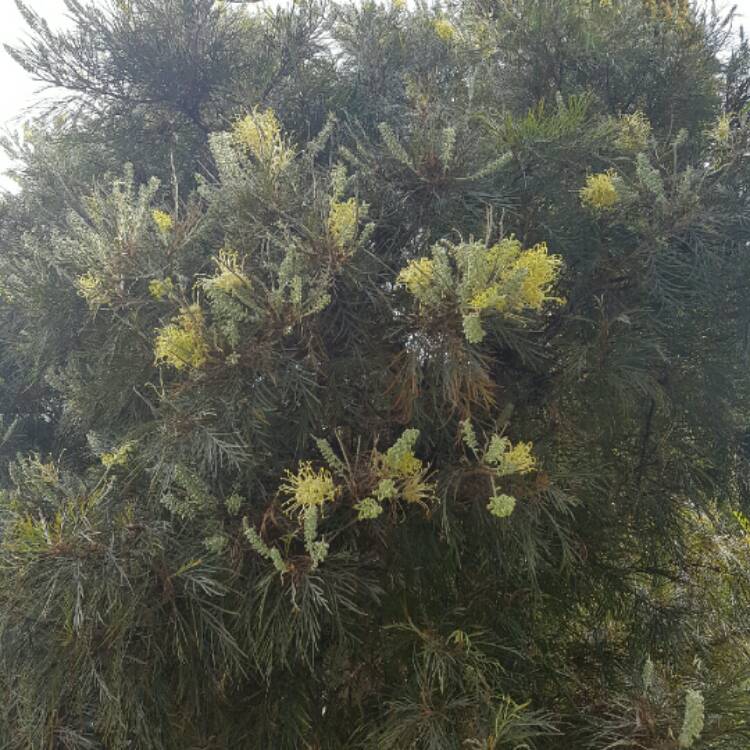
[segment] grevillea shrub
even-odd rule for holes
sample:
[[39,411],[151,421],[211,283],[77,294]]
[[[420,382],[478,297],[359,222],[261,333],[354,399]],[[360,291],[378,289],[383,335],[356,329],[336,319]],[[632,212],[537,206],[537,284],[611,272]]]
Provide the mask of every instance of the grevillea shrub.
[[20,191],[0,199],[0,744],[5,749],[542,750],[745,750],[749,746],[750,396],[750,187],[748,123],[750,53],[727,17],[669,0],[468,0],[449,4],[300,2],[276,9],[207,0],[66,0],[71,24],[59,33],[22,4],[30,34],[10,52],[27,71],[63,94],[31,118],[21,136],[7,141]]

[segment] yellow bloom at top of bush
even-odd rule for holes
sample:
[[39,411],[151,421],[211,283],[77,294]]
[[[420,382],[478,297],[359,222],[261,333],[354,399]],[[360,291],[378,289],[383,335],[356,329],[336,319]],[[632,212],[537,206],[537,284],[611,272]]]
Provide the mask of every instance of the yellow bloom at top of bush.
[[359,220],[364,211],[355,198],[351,198],[344,202],[332,200],[330,205],[327,224],[329,233],[340,248],[349,250],[357,239]]
[[685,28],[688,24],[690,20],[690,5],[689,0],[643,0],[645,6],[648,10],[653,18],[674,23],[677,28]]
[[406,287],[410,293],[419,299],[423,297],[424,293],[433,283],[434,269],[435,265],[432,259],[426,258],[420,258],[415,260],[410,261],[408,265],[399,273],[398,282]]
[[218,270],[217,274],[204,280],[202,285],[208,290],[218,290],[228,295],[250,286],[250,282],[242,269],[238,253],[229,249],[221,249],[215,259]]
[[111,468],[115,466],[122,466],[126,464],[136,445],[131,441],[128,441],[111,451],[103,453],[100,458],[103,465],[107,468]]
[[[516,256],[510,268],[510,273],[505,279],[516,278],[520,279],[520,285],[516,294],[510,296],[509,303],[513,309],[531,309],[538,312],[546,301],[558,299],[549,297],[547,293],[556,279],[561,260],[555,256],[550,256],[545,243],[540,243],[522,252],[520,243],[516,242],[512,252]],[[494,248],[501,247],[501,243]]]
[[263,149],[277,141],[281,136],[281,127],[275,114],[271,109],[263,111],[256,110],[235,123],[233,131],[236,139],[257,156],[262,153]]
[[76,278],[76,285],[79,295],[85,299],[89,307],[93,309],[109,303],[109,295],[102,279],[94,273],[88,272]]
[[419,474],[423,469],[422,461],[416,457],[413,451],[416,442],[419,436],[419,430],[413,429],[407,429],[400,437],[388,450],[385,455],[385,465],[401,477],[409,477]]
[[488,511],[494,516],[498,518],[506,518],[512,514],[517,504],[517,500],[512,496],[502,493],[491,496],[487,506]]
[[[499,456],[497,460],[493,462],[500,476],[515,474],[526,474],[535,470],[536,466],[536,461],[532,453],[532,444],[520,442],[512,446],[508,443],[507,447]],[[485,459],[490,461],[489,454]],[[492,444],[489,452],[492,450]]]
[[587,177],[585,186],[579,192],[582,204],[588,208],[597,211],[605,211],[614,207],[618,202],[620,198],[615,181],[615,174],[612,170],[604,173],[592,174]]
[[439,312],[443,307],[456,306],[462,316],[464,335],[472,344],[483,340],[482,316],[495,313],[512,316],[527,310],[539,312],[546,302],[561,302],[549,293],[557,279],[561,262],[560,258],[550,254],[544,242],[525,250],[516,238],[510,236],[488,248],[481,241],[455,245],[444,243],[433,248],[432,257],[412,260],[400,273],[398,279],[419,302],[424,312]]
[[253,112],[235,122],[232,133],[236,142],[253,155],[257,161],[273,172],[281,172],[292,160],[294,155],[292,150],[284,140],[281,126],[274,112],[269,109],[263,111],[256,109]]
[[512,444],[507,437],[496,434],[491,435],[489,442],[481,449],[477,435],[471,422],[467,419],[461,425],[463,442],[480,462],[492,470],[491,486],[492,494],[487,505],[488,512],[499,518],[506,518],[512,514],[517,504],[517,498],[499,491],[496,480],[510,475],[524,475],[536,470],[537,466],[536,460],[532,453],[533,445],[529,442]]
[[170,214],[161,210],[157,209],[152,212],[152,219],[159,230],[164,233],[169,232],[173,226],[173,220]]
[[148,290],[151,297],[157,300],[160,300],[172,293],[174,286],[170,277],[165,279],[154,279],[149,282]]
[[456,35],[456,30],[452,23],[446,19],[442,18],[437,18],[433,21],[433,25],[435,32],[440,39],[447,43],[453,41]]
[[617,145],[622,149],[626,151],[640,151],[645,148],[651,135],[651,124],[645,114],[639,110],[632,114],[622,116],[619,121],[618,126]]
[[731,117],[726,113],[719,116],[710,132],[710,136],[716,143],[724,145],[729,142],[731,135]]
[[300,462],[297,473],[286,471],[284,480],[279,490],[290,497],[286,507],[296,508],[302,511],[315,507],[321,507],[326,503],[334,501],[339,490],[335,485],[329,470],[324,467],[315,472],[310,461]]
[[155,345],[155,357],[156,363],[166,363],[178,370],[189,368],[200,368],[207,362],[208,348],[205,338],[203,315],[200,305],[194,304],[182,310],[172,323],[158,330]]

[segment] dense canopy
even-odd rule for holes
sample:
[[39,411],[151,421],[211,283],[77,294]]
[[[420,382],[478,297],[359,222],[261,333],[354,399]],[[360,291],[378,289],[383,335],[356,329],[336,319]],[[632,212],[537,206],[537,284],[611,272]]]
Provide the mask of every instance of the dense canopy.
[[30,33],[10,53],[56,95],[5,148],[16,157],[20,192],[0,198],[0,744],[6,750],[218,750],[228,748],[288,750],[607,750],[747,750],[750,733],[750,50],[728,16],[678,0],[466,0],[450,4],[302,1],[278,9],[209,0],[66,0],[72,25],[60,33],[20,2]]

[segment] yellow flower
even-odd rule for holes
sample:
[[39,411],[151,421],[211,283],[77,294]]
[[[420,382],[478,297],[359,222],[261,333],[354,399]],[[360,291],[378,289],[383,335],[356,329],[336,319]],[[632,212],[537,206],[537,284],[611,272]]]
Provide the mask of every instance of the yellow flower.
[[617,145],[622,149],[626,151],[640,151],[644,149],[651,134],[651,125],[644,113],[639,110],[632,114],[621,117],[619,123],[619,132],[617,138]]
[[619,196],[615,182],[615,173],[611,170],[607,172],[587,176],[586,185],[579,192],[582,204],[591,209],[599,211],[603,211],[611,209],[619,200]]
[[410,452],[406,452],[392,465],[396,473],[404,477],[410,477],[422,471],[423,466],[422,461]]
[[398,282],[404,285],[418,299],[422,298],[433,282],[434,270],[435,265],[433,260],[428,258],[420,258],[415,260],[410,261],[408,265],[399,273]]
[[160,300],[171,293],[173,289],[172,279],[168,278],[163,280],[155,279],[150,281],[148,289],[150,295],[155,299]]
[[78,290],[78,294],[85,299],[91,309],[109,303],[109,296],[102,279],[91,272],[87,272],[77,278],[76,283]]
[[539,310],[546,301],[561,301],[556,298],[549,297],[548,293],[558,274],[561,263],[560,257],[549,254],[546,243],[540,243],[524,251],[519,241],[511,238],[502,241],[486,251],[485,257],[475,259],[488,269],[490,278],[496,279],[495,283],[475,290],[468,304],[471,309],[478,312],[491,309],[498,312],[509,311],[513,312],[528,309]]
[[715,142],[722,144],[726,144],[729,142],[731,133],[731,120],[728,114],[722,114],[716,122],[711,132],[711,136]]
[[500,463],[499,472],[505,475],[512,474],[526,474],[534,470],[536,466],[536,462],[532,452],[532,443],[518,443],[509,450],[505,452]]
[[270,109],[263,111],[256,109],[250,114],[234,123],[233,134],[235,141],[241,145],[254,156],[256,160],[273,172],[278,172],[284,169],[293,159],[293,152],[284,142],[281,126],[274,112]]
[[514,445],[505,437],[493,435],[484,457],[485,462],[495,467],[499,476],[514,474],[526,474],[536,469],[536,461],[532,453],[532,443],[518,443]]
[[496,434],[491,437],[490,444],[484,456],[485,462],[497,466],[502,462],[504,456],[511,447],[510,441],[506,438]]
[[132,441],[128,441],[113,451],[102,454],[100,459],[102,463],[106,468],[110,468],[114,466],[118,466],[125,465],[134,448],[134,444]]
[[548,255],[546,243],[539,243],[532,248],[522,253],[516,262],[515,268],[525,272],[524,278],[522,282],[518,304],[523,307],[536,310],[540,310],[544,302],[548,300],[547,292],[556,279],[561,262],[560,257]]
[[164,211],[156,209],[152,211],[152,218],[158,229],[163,233],[169,232],[173,226],[173,220],[171,216]]
[[690,20],[690,5],[689,0],[643,0],[653,18],[662,18],[668,21],[674,21],[677,27],[682,29],[686,27]]
[[208,289],[217,289],[225,294],[229,295],[242,289],[250,286],[250,281],[242,270],[237,252],[229,249],[222,249],[219,253],[215,261],[220,273],[204,281],[202,285]]
[[204,336],[203,314],[199,305],[195,304],[183,309],[173,322],[158,331],[155,346],[155,359],[157,364],[164,362],[179,370],[186,368],[199,368],[205,364],[207,360],[208,349]]
[[420,471],[404,478],[400,494],[402,499],[406,502],[412,504],[418,504],[426,507],[434,498],[434,484],[424,481],[424,477]]
[[236,122],[233,131],[236,139],[256,155],[260,153],[268,143],[272,143],[280,137],[281,128],[275,113],[269,109],[262,112],[257,110]]
[[498,311],[503,311],[507,305],[507,297],[499,291],[499,285],[494,285],[481,290],[474,295],[469,302],[469,306],[474,310],[479,311],[485,310],[491,308]]
[[328,218],[328,230],[338,246],[343,249],[351,246],[356,239],[360,213],[360,206],[355,198],[351,198],[345,202],[331,201]]
[[389,448],[385,455],[385,462],[386,466],[399,475],[403,477],[413,476],[422,470],[422,462],[414,455],[413,448],[419,436],[419,430],[411,428],[404,431],[397,441]]
[[435,32],[440,39],[447,43],[451,42],[455,38],[456,32],[455,28],[451,22],[443,18],[437,18],[433,21],[433,25]]
[[367,497],[359,502],[354,506],[357,511],[357,516],[358,520],[371,520],[376,518],[383,513],[383,506],[378,501],[371,497]]
[[513,512],[516,506],[516,499],[513,497],[506,494],[500,494],[498,495],[493,495],[488,502],[487,508],[491,514],[499,518],[504,518],[510,516]]
[[330,472],[327,468],[322,468],[316,472],[312,467],[311,461],[300,462],[298,471],[294,473],[287,470],[285,474],[285,480],[280,487],[280,491],[291,497],[287,505],[304,511],[309,508],[320,507],[329,502],[333,502],[340,489],[335,486]]
[[509,236],[488,249],[482,241],[456,244],[444,243],[434,246],[431,258],[421,258],[411,261],[399,274],[398,283],[402,284],[427,308],[438,311],[444,306],[455,305],[462,318],[464,337],[471,343],[480,343],[485,336],[484,315],[492,312],[510,315],[528,310],[539,311],[546,302],[563,303],[560,298],[550,296],[550,290],[558,277],[562,259],[549,253],[546,244],[540,243],[525,251],[517,239]]

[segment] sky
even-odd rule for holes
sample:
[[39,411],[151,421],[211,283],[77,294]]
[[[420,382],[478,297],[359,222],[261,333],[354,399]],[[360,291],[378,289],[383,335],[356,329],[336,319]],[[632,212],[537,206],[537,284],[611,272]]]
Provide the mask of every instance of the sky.
[[[0,92],[0,124],[6,124],[10,120],[18,116],[27,105],[31,102],[36,86],[3,48],[0,52]],[[13,0],[0,0],[0,42],[13,44],[23,37],[25,30],[24,22]],[[29,4],[48,20],[53,27],[64,22],[65,8],[63,0],[32,0]]]
[[[23,120],[24,110],[39,99],[39,85],[33,81],[29,77],[2,47],[0,54],[0,128],[18,128]],[[0,0],[0,43],[12,44],[23,38],[25,31],[24,22],[13,0]],[[28,4],[44,17],[53,28],[65,23],[65,6],[63,0],[25,0]],[[735,0],[738,10],[746,20],[746,26],[750,27],[750,0]],[[9,166],[7,160],[0,152],[0,173]],[[13,185],[5,178],[0,175],[0,186],[12,189]],[[727,1],[718,5],[730,5]]]

